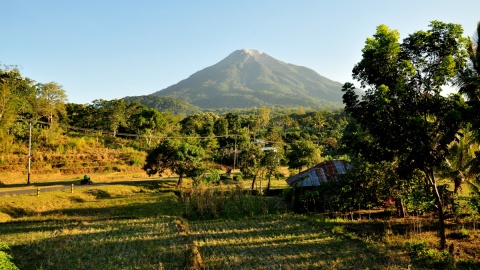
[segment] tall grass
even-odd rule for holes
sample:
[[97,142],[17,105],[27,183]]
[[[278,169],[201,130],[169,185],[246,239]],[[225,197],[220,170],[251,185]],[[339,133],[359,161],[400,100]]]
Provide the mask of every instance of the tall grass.
[[243,190],[239,185],[234,188],[222,187],[212,187],[201,186],[186,190],[180,191],[180,200],[183,205],[184,215],[187,218],[192,220],[201,219],[230,218],[234,218],[258,216],[263,216],[270,214],[283,213],[287,211],[287,207],[280,198],[269,198],[258,196],[249,190]]

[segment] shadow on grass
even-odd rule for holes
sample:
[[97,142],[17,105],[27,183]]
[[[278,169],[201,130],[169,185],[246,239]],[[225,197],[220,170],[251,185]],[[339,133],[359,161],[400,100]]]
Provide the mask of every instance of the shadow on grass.
[[153,218],[129,220],[108,220],[74,223],[54,230],[46,236],[35,241],[11,246],[11,254],[14,258],[15,264],[21,269],[186,269],[186,249],[188,239],[179,235],[173,224],[175,217],[164,217],[162,218]]
[[63,221],[59,221],[56,220],[52,221],[45,221],[41,222],[35,221],[13,221],[5,223],[2,223],[2,226],[0,226],[0,235],[17,234],[27,233],[44,232],[52,232],[64,228],[70,222]]
[[[320,224],[313,224],[304,218],[295,216],[281,217],[273,217],[253,218],[246,221],[242,220],[199,222],[195,222],[190,226],[194,240],[198,245],[203,258],[209,267],[216,269],[222,269],[232,267],[240,269],[256,268],[267,269],[387,269],[393,263],[399,265],[404,262],[392,262],[384,250],[375,245],[358,238],[353,238],[341,232],[335,232],[336,227],[345,225],[345,223],[336,223],[332,222]],[[222,254],[221,258],[217,254]]]
[[76,185],[80,183],[80,181],[59,181],[57,182],[32,182],[29,186],[27,183],[21,184],[6,184],[0,185],[0,191],[2,187],[3,188],[22,188],[29,187],[33,188],[40,187],[61,186],[71,186],[71,184],[75,184]]
[[40,214],[43,216],[56,216],[71,217],[112,218],[139,218],[161,216],[180,216],[182,208],[173,192],[144,194],[140,197],[119,196],[111,197],[109,193],[102,190],[91,190],[87,191],[98,199],[109,199],[108,204],[101,201],[82,202],[82,198],[75,197],[72,199],[82,204],[77,207],[67,208],[57,210],[45,211]]

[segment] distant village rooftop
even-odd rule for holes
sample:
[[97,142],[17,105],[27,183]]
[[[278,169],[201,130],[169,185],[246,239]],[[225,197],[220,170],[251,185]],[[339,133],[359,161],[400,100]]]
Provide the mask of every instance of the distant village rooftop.
[[296,186],[298,187],[319,186],[329,181],[336,180],[338,175],[345,173],[353,167],[349,162],[342,160],[332,160],[320,163],[308,169],[286,179],[288,185],[292,187]]

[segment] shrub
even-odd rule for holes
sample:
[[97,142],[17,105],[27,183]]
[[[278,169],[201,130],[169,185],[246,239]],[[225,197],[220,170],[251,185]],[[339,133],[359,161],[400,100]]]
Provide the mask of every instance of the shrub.
[[81,150],[86,148],[87,144],[87,143],[83,137],[80,138],[74,137],[69,139],[67,143],[68,148],[72,150]]
[[2,242],[0,242],[0,269],[11,270],[18,270],[18,267],[12,262],[11,261],[12,258],[8,253],[4,252],[9,250],[9,246]]
[[130,147],[126,147],[122,149],[121,159],[125,161],[126,164],[130,166],[141,165],[144,163],[145,158],[145,154]]
[[283,189],[282,194],[282,196],[287,203],[293,203],[293,199],[294,193],[293,189],[290,187]]
[[221,175],[220,178],[221,181],[225,181],[230,180],[232,179],[230,177],[225,175]]
[[435,249],[427,249],[425,243],[421,243],[413,244],[408,242],[406,243],[407,251],[413,264],[417,267],[423,269],[423,268],[430,269],[454,269],[454,261],[452,255],[446,251],[442,252]]

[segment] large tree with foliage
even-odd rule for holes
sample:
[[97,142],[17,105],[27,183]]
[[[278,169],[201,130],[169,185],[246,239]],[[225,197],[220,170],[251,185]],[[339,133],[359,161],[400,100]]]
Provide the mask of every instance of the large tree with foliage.
[[127,123],[126,114],[127,105],[123,99],[121,100],[116,99],[108,101],[106,100],[101,99],[93,101],[91,107],[94,109],[92,110],[97,116],[91,121],[95,121],[95,128],[111,132],[115,138],[118,131],[121,127],[127,127]]
[[24,118],[31,119],[33,115],[33,106],[35,102],[36,95],[35,90],[34,81],[28,78],[24,78],[16,68],[7,68],[3,69],[0,69],[0,118],[2,125],[10,121],[10,122],[16,119]]
[[138,112],[131,116],[128,124],[130,127],[129,131],[132,130],[137,134],[142,135],[146,138],[147,146],[149,146],[152,140],[155,135],[165,134],[174,130],[170,125],[171,119],[170,115],[160,112],[154,109],[148,108],[142,105]]
[[267,189],[270,189],[271,185],[271,180],[272,176],[277,178],[279,172],[278,171],[280,167],[282,158],[283,158],[282,152],[275,148],[271,150],[266,150],[261,161],[261,164],[266,176],[267,176],[268,180]]
[[203,163],[205,152],[196,142],[189,142],[173,139],[165,139],[154,149],[147,155],[146,162],[144,169],[148,175],[162,174],[166,170],[168,169],[172,172],[178,175],[177,187],[181,186],[184,177],[195,177],[201,175],[204,170],[204,163]]
[[59,118],[67,114],[65,103],[67,102],[67,96],[63,87],[63,86],[55,82],[51,82],[44,84],[39,84],[37,90],[37,111],[40,117],[46,118],[47,122],[52,125],[55,119]]
[[[458,71],[465,67],[465,40],[462,36],[463,31],[460,25],[432,21],[429,30],[415,32],[399,43],[399,32],[384,25],[379,26],[375,35],[366,40],[362,59],[353,69],[353,78],[359,81],[366,92],[361,98],[356,94],[353,84],[347,83],[343,86],[345,109],[359,124],[362,129],[368,133],[368,141],[366,149],[373,148],[383,160],[398,160],[400,177],[407,180],[416,171],[420,171],[424,174],[425,184],[434,196],[439,219],[440,249],[445,248],[446,243],[444,217],[441,197],[437,187],[435,172],[448,153],[448,145],[455,139],[461,125],[463,104],[459,95],[446,96],[441,95],[442,87],[451,82]],[[365,157],[373,157],[370,153]]]
[[261,173],[262,169],[262,165],[261,162],[264,156],[264,153],[259,145],[250,143],[246,143],[239,155],[240,167],[240,171],[245,175],[252,178],[252,182],[251,187],[252,191],[255,187],[255,184],[257,179]]
[[0,153],[8,149],[12,146],[15,132],[13,131],[16,121],[20,119],[26,119],[31,120],[34,116],[34,107],[36,99],[36,95],[34,81],[28,78],[24,78],[17,68],[6,67],[5,69],[0,69]]
[[313,166],[322,161],[321,151],[320,147],[311,141],[309,140],[301,139],[294,142],[291,146],[291,149],[287,153],[288,166],[292,169],[298,169],[299,173],[303,168]]

